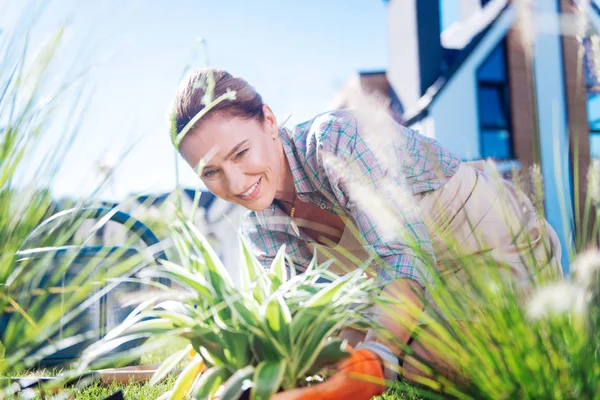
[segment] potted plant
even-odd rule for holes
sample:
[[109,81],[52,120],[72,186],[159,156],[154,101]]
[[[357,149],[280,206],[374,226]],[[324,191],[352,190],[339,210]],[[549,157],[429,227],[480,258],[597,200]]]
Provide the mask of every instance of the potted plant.
[[[348,369],[341,361],[351,355],[351,349],[337,336],[345,327],[364,329],[374,323],[365,310],[372,305],[374,282],[359,269],[340,278],[327,270],[328,264],[318,265],[315,259],[304,273],[296,274],[294,266],[282,247],[268,270],[264,269],[241,239],[241,287],[235,287],[230,276],[203,236],[192,223],[180,220],[172,228],[172,238],[179,253],[180,265],[165,261],[152,272],[158,276],[170,278],[185,290],[162,287],[161,295],[140,305],[121,325],[84,353],[81,368],[86,368],[99,356],[128,341],[148,337],[167,339],[177,337],[185,339],[187,346],[168,357],[150,380],[157,383],[182,362],[187,363],[174,385],[170,398],[177,399],[192,395],[196,398],[213,398],[218,393],[222,399],[237,399],[245,393],[252,399],[269,399],[274,393],[320,383],[333,372]],[[330,279],[331,283],[317,283],[319,277]]]

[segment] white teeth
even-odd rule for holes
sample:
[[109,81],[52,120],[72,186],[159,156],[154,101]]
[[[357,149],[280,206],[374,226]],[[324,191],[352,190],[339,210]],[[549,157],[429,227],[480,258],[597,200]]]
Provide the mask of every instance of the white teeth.
[[256,188],[257,187],[260,180],[259,180],[247,191],[243,193],[242,192],[242,196],[248,196],[253,193],[253,192]]

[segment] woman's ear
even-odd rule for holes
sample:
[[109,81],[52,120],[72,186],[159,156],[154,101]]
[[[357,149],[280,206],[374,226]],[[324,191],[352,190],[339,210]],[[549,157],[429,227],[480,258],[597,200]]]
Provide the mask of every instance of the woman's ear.
[[268,105],[264,104],[263,107],[263,112],[265,119],[265,125],[269,133],[274,140],[279,137],[278,130],[277,121],[275,115],[272,110]]

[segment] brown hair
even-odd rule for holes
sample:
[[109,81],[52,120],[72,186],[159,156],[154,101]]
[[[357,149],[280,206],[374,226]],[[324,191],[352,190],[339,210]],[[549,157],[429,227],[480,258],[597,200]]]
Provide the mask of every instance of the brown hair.
[[[194,117],[207,106],[201,102],[208,89],[208,82],[214,79],[214,92],[211,100],[217,99],[229,91],[235,92],[235,98],[224,100],[213,106],[202,119],[212,116],[237,117],[248,119],[256,119],[262,122],[264,118],[262,98],[248,82],[239,77],[235,77],[226,71],[212,68],[202,68],[190,72],[182,81],[177,91],[171,115],[172,121],[172,135],[178,135]],[[193,127],[197,127],[201,121],[197,121]]]

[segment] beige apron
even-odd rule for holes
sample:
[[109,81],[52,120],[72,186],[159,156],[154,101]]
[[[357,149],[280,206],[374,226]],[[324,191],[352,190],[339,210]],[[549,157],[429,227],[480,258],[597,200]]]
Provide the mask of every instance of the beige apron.
[[[560,243],[555,232],[545,220],[538,217],[535,209],[528,197],[507,181],[494,179],[484,172],[485,161],[470,163],[462,163],[456,172],[442,188],[428,193],[419,200],[419,209],[430,238],[436,259],[437,272],[442,278],[459,284],[470,278],[460,264],[455,262],[458,250],[462,257],[489,257],[498,262],[500,275],[509,279],[518,292],[526,295],[535,281],[540,277],[553,278],[562,276]],[[362,263],[370,257],[348,227],[341,234],[340,242],[334,247],[313,243],[308,244],[312,250],[316,249],[318,261],[323,262],[334,256],[339,261],[331,266],[334,273],[343,274],[345,269],[357,265],[342,254],[345,250]],[[444,238],[453,237],[453,243],[447,243]]]

